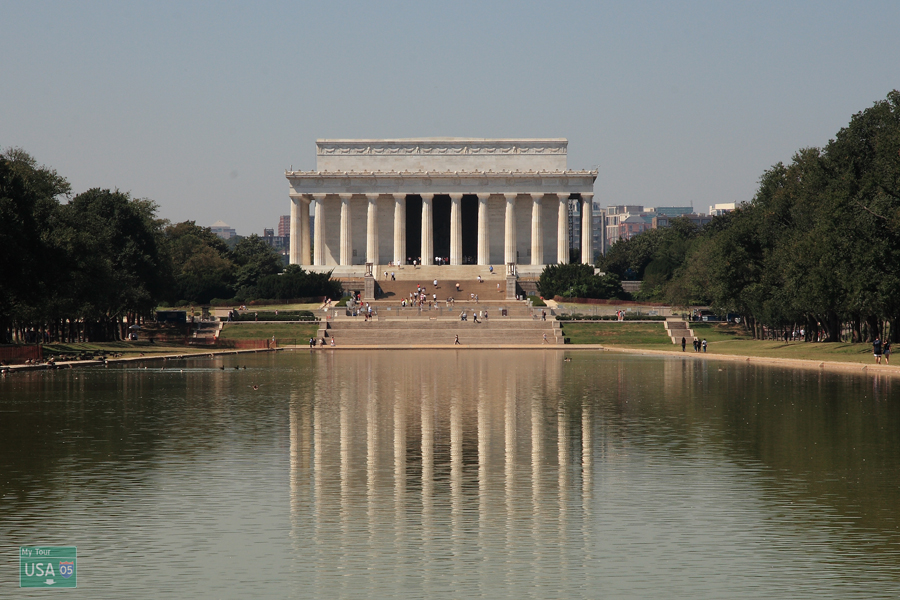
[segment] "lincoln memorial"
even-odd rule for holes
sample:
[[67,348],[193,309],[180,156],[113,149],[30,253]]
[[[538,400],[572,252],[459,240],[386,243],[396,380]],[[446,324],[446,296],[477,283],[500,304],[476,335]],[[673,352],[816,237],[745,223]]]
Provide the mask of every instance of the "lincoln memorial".
[[[582,231],[591,231],[593,186],[598,171],[575,171],[567,169],[567,139],[488,139],[432,138],[426,139],[317,140],[316,171],[286,171],[291,197],[290,264],[338,268],[339,273],[354,265],[404,265],[415,261],[423,265],[534,265],[528,271],[542,265],[569,262],[569,202],[581,202]],[[581,262],[592,263],[591,235],[581,235]],[[310,206],[314,215],[312,240],[310,244]]]

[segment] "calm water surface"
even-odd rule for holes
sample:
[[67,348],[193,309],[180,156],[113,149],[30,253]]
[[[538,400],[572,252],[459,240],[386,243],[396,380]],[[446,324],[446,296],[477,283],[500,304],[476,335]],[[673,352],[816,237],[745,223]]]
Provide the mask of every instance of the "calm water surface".
[[46,597],[50,592],[18,589],[18,545],[77,545],[79,589],[64,592],[68,597],[351,598],[363,597],[610,598],[871,598],[900,596],[900,381],[863,375],[782,369],[723,362],[558,351],[297,352],[176,361],[153,367],[75,370],[17,375],[0,380],[0,597]]

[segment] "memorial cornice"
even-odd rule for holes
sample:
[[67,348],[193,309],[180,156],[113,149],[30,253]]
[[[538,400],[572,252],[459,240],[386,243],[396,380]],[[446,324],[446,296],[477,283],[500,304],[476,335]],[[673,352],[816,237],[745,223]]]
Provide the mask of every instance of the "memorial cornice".
[[371,156],[462,155],[495,156],[523,154],[528,155],[566,155],[568,141],[564,138],[481,139],[477,138],[427,138],[423,139],[321,139],[316,142],[317,156]]
[[550,194],[559,192],[578,193],[591,193],[598,174],[596,170],[568,170],[531,172],[509,171],[442,172],[378,171],[373,172],[339,171],[285,171],[285,176],[291,184],[291,196],[321,193],[334,194],[342,193],[359,194],[370,193],[437,194],[460,193],[468,194],[485,193],[535,193]]

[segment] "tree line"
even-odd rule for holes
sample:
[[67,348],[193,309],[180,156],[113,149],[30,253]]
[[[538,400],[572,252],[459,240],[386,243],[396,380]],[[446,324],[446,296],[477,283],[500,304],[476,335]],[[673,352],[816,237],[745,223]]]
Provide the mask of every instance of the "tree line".
[[281,256],[256,235],[241,239],[232,249],[208,229],[189,221],[174,224],[157,217],[156,203],[116,190],[94,188],[72,197],[71,185],[53,169],[42,165],[21,148],[10,148],[0,154],[0,246],[3,252],[0,262],[0,342],[69,341],[79,340],[104,341],[126,338],[128,325],[149,317],[157,306],[175,304],[206,304],[216,299],[244,302],[257,298],[286,299],[318,296],[341,297],[341,285],[326,274],[309,273],[296,266],[283,267]]
[[754,199],[700,229],[676,218],[670,228],[650,231],[613,245],[597,266],[622,278],[643,280],[638,298],[666,301],[678,306],[709,305],[719,312],[739,314],[748,330],[759,339],[777,332],[803,330],[807,340],[862,342],[887,337],[900,342],[900,187],[900,93],[896,90],[855,116],[822,148],[799,149],[789,164],[778,163],[763,173]]

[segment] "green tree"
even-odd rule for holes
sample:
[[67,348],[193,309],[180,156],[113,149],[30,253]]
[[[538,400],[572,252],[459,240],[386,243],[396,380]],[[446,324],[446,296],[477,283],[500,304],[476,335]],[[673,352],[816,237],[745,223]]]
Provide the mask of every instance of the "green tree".
[[556,296],[606,299],[611,298],[626,298],[627,294],[623,292],[620,281],[617,275],[613,273],[607,273],[602,276],[595,275],[594,266],[578,263],[559,265],[549,265],[542,271],[538,284],[541,296],[545,298],[552,298]]
[[236,266],[224,241],[213,233],[210,228],[199,227],[194,221],[186,221],[166,227],[165,234],[174,274],[173,287],[168,295],[170,301],[182,300],[199,304],[206,304],[214,298],[233,298]]
[[71,186],[51,168],[39,165],[35,159],[19,148],[9,148],[0,155],[0,247],[4,251],[0,266],[0,341],[13,341],[14,334],[18,339],[26,327],[42,321],[47,314],[51,299],[55,293],[55,275],[60,267],[47,240],[60,199],[69,196]]
[[238,266],[236,273],[236,286],[242,294],[254,294],[253,289],[261,277],[272,275],[282,272],[283,264],[281,256],[259,236],[253,234],[248,237],[241,239],[236,245],[233,252],[234,259]]
[[171,282],[170,264],[163,250],[162,222],[155,218],[156,206],[150,201],[132,198],[126,193],[95,188],[76,196],[70,203],[59,207],[59,225],[53,232],[54,244],[67,270],[62,284],[69,293],[68,310],[83,318],[87,338],[95,340],[105,340],[124,337],[123,316],[147,316],[164,296]]

